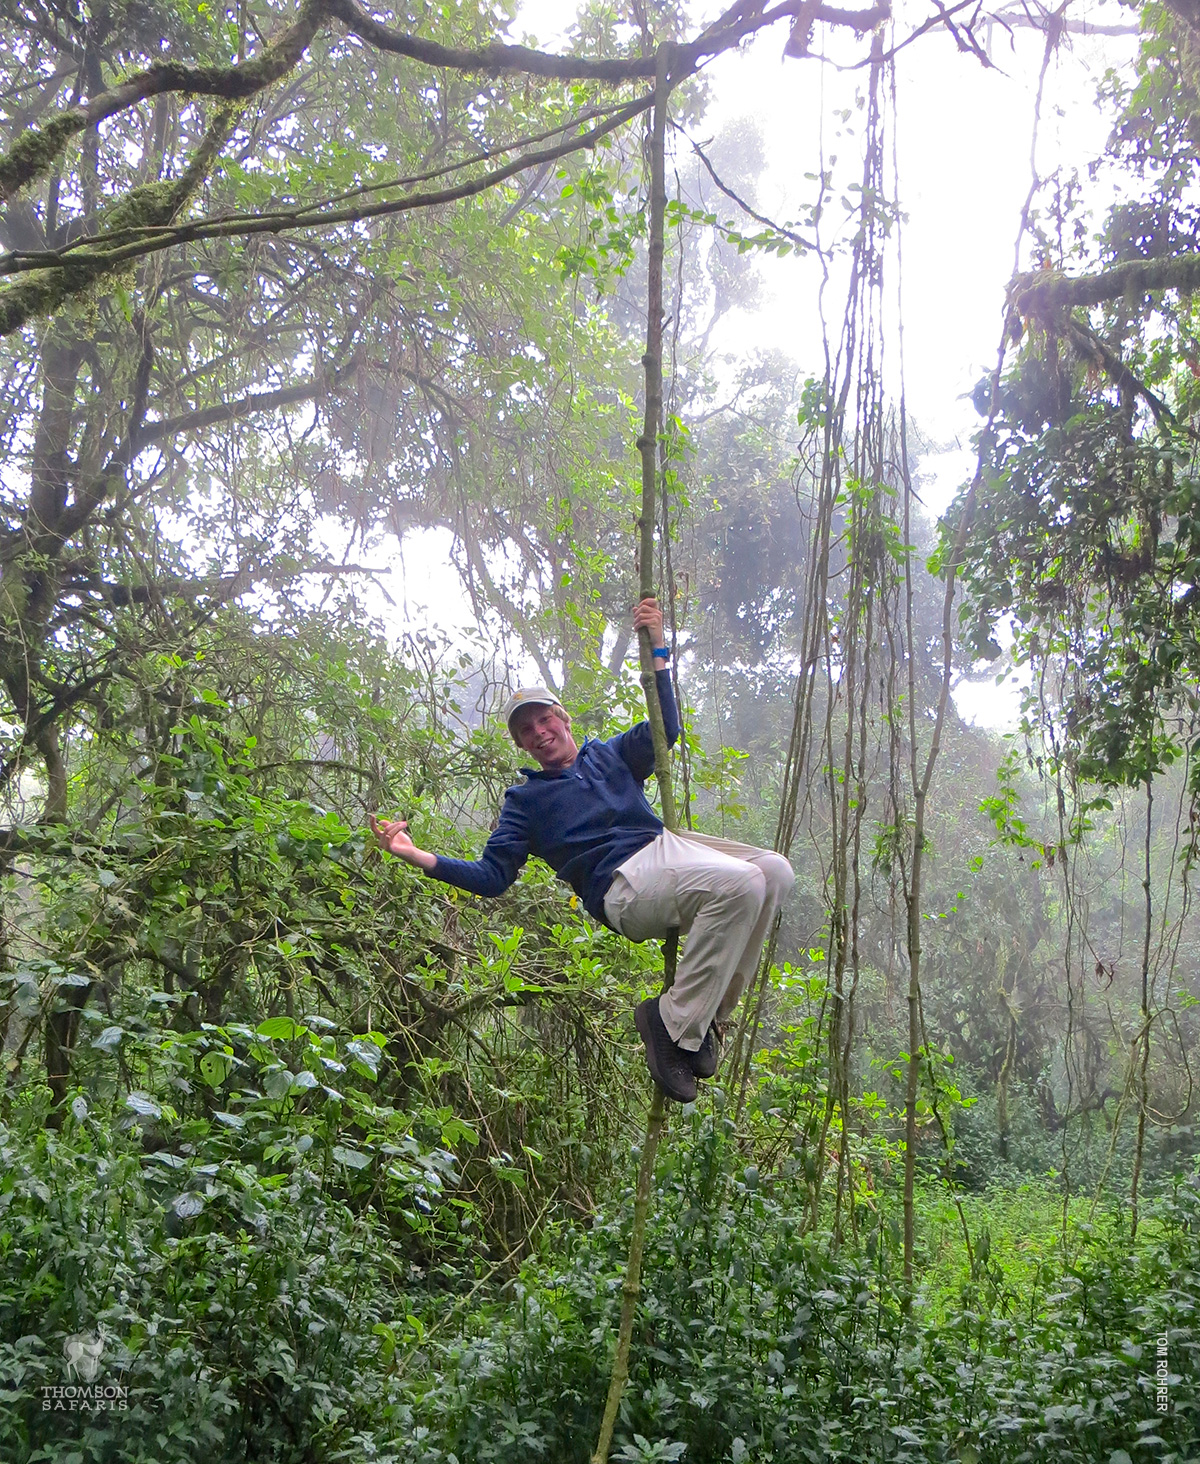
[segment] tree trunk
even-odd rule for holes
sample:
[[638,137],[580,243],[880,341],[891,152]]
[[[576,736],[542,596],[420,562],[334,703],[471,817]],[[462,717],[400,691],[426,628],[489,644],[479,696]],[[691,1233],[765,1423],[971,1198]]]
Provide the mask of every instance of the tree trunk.
[[[646,390],[644,426],[638,444],[642,461],[642,498],[639,557],[641,599],[653,595],[655,513],[662,396],[662,283],[664,248],[666,111],[671,87],[669,72],[673,48],[665,43],[658,51],[651,151],[646,353],[643,357]],[[657,1148],[665,1122],[665,1103],[661,1091],[655,1086],[641,1156],[613,1370],[592,1464],[607,1464],[622,1394],[629,1374],[629,1357]],[[674,829],[678,822],[670,779],[669,754],[648,631],[639,631],[641,675],[655,750],[655,764],[665,827]],[[679,932],[672,931],[664,949],[664,992],[673,983]]]

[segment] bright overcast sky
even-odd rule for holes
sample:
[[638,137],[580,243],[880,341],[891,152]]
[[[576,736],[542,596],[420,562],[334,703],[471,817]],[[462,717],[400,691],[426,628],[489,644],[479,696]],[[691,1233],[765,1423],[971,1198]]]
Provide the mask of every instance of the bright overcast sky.
[[[944,31],[924,35],[897,58],[896,150],[903,224],[903,303],[907,398],[913,419],[935,440],[967,449],[978,417],[964,396],[995,362],[1004,290],[1012,272],[1016,231],[1030,180],[1030,149],[1035,93],[1044,45],[1041,35],[1026,28],[1010,34],[993,25],[989,47],[995,70],[960,52]],[[824,112],[825,149],[858,159],[859,139],[836,139],[832,111],[850,104],[864,74],[837,73],[815,61],[782,58],[782,27],[739,54],[719,58],[709,70],[714,98],[707,123],[712,131],[740,115],[758,119],[767,141],[768,168],[760,193],[764,213],[795,217],[815,167]],[[1038,172],[1042,178],[1085,168],[1104,149],[1110,119],[1096,104],[1097,87],[1109,67],[1126,65],[1134,56],[1134,37],[1072,36],[1050,65],[1038,144]],[[802,260],[762,260],[769,292],[756,316],[738,321],[739,342],[727,336],[720,343],[728,349],[750,342],[784,347],[801,360],[820,361],[812,267]],[[945,507],[967,462],[957,456],[926,497],[935,512]],[[1075,19],[1127,25],[1130,13],[1115,5],[1072,8]],[[929,14],[928,0],[910,0],[899,8],[898,36]],[[839,61],[865,56],[867,46],[845,34],[829,44]]]
[[[996,358],[1004,290],[1012,272],[1015,234],[1030,180],[1030,149],[1035,93],[1044,44],[1041,34],[1024,27],[1011,33],[996,25],[978,30],[995,66],[988,70],[939,30],[921,37],[897,59],[896,147],[901,207],[907,217],[902,231],[905,376],[910,417],[946,451],[924,461],[922,492],[929,509],[940,513],[971,468],[970,435],[979,420],[965,396]],[[787,28],[779,24],[743,50],[719,58],[707,68],[712,97],[698,141],[743,117],[754,118],[765,136],[767,166],[758,190],[759,208],[782,223],[797,219],[809,198],[821,148],[838,153],[842,184],[857,177],[862,138],[838,136],[835,109],[852,106],[865,73],[781,56]],[[1068,36],[1048,72],[1037,151],[1038,175],[1083,173],[1103,149],[1111,120],[1097,104],[1097,89],[1108,68],[1128,66],[1135,53],[1135,37]],[[761,348],[782,348],[806,369],[819,370],[822,357],[813,260],[761,259],[764,291],[755,313],[731,312],[714,335],[714,349],[735,356]],[[434,605],[436,623],[446,630],[474,620],[454,577],[448,563],[449,534],[434,532],[407,541],[398,599],[415,622],[425,619],[420,607]],[[533,36],[542,47],[560,49],[573,9],[569,0],[524,0],[511,34]],[[963,715],[997,727],[1011,722],[1017,699],[989,685],[960,687],[955,697]],[[868,41],[819,28],[814,47],[845,66],[867,56]],[[1131,12],[1111,2],[1073,6],[1071,19],[1105,25],[1128,25]],[[898,0],[896,36],[904,36],[931,13],[931,0]],[[841,305],[834,291],[826,304],[836,327]],[[898,361],[892,322],[891,361]],[[723,201],[715,212],[733,215]]]

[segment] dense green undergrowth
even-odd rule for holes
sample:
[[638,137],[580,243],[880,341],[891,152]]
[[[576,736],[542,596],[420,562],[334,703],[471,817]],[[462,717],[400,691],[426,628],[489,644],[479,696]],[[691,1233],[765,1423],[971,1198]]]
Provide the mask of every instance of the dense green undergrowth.
[[[647,1084],[630,1010],[660,979],[658,953],[588,923],[543,870],[532,869],[497,903],[462,896],[375,853],[361,827],[367,809],[410,811],[431,847],[472,852],[512,772],[513,750],[492,728],[469,733],[427,704],[375,644],[338,659],[321,640],[285,645],[294,700],[251,697],[265,664],[252,657],[239,685],[205,684],[210,660],[198,661],[153,757],[94,744],[76,825],[22,829],[21,863],[10,872],[2,1011],[6,1081],[0,1111],[0,1460],[23,1464],[316,1464],[377,1459],[412,1464],[584,1460],[592,1447],[609,1371]],[[918,1117],[917,1291],[906,1309],[901,1258],[904,1062],[885,970],[863,971],[860,1038],[844,1113],[830,1101],[827,958],[786,930],[741,1114],[717,1092],[673,1120],[660,1156],[640,1309],[615,1456],[625,1461],[974,1460],[1182,1461],[1197,1457],[1195,1334],[1200,1211],[1183,1129],[1147,1140],[1139,1236],[1106,1197],[1128,1191],[1132,1125],[1103,1105],[1056,1134],[1036,1051],[1013,1071],[1001,1150],[986,994],[995,973],[978,951],[989,915],[962,896],[962,932],[943,926],[958,984],[930,995],[974,1034],[960,1062],[948,1040],[927,1053]],[[794,925],[819,927],[822,905],[803,867]],[[92,1383],[119,1395],[101,1412],[62,1390]],[[1168,1412],[1157,1412],[1158,1337],[1166,1334]],[[338,744],[313,746],[308,711],[314,701]]]
[[[976,1273],[939,1320],[926,1320],[943,1300],[922,1287],[906,1317],[896,1285],[898,1230],[882,1215],[858,1247],[833,1248],[826,1234],[799,1229],[795,1191],[785,1181],[765,1188],[717,1122],[695,1115],[663,1164],[647,1257],[647,1290],[624,1415],[627,1459],[669,1458],[668,1441],[688,1460],[1067,1459],[1192,1458],[1197,1440],[1195,1310],[1199,1295],[1196,1191],[1183,1187],[1159,1206],[1155,1235],[1132,1247],[1115,1214],[1091,1230],[1074,1229],[1068,1249],[1047,1259],[1040,1295],[1008,1295],[1000,1268],[977,1255]],[[438,1349],[436,1376],[414,1414],[429,1433],[411,1456],[421,1461],[521,1458],[520,1445],[547,1458],[584,1461],[595,1418],[594,1354],[614,1315],[625,1225],[614,1219],[585,1237],[560,1237],[557,1251],[523,1273],[513,1308],[479,1315],[476,1334]],[[1170,1412],[1158,1414],[1153,1373],[1156,1339],[1165,1332],[1172,1371]]]
[[[454,1177],[453,1155],[430,1139],[388,1144],[385,1119],[353,1150],[335,1123],[298,1124],[265,1097],[234,1130],[220,1123],[148,1153],[140,1126],[94,1114],[81,1097],[61,1133],[44,1128],[45,1109],[31,1096],[0,1133],[0,1456],[9,1461],[182,1461],[390,1459],[405,1464],[586,1460],[599,1416],[629,1224],[630,1196],[589,1225],[550,1225],[517,1273],[463,1252],[418,1265],[412,1243],[390,1233],[370,1199],[389,1184],[411,1197]],[[857,1241],[834,1246],[825,1227],[805,1228],[806,1191],[798,1163],[785,1162],[769,1181],[748,1163],[719,1100],[675,1118],[659,1165],[631,1378],[618,1431],[622,1460],[811,1460],[1138,1461],[1200,1458],[1197,1309],[1200,1304],[1200,1191],[1183,1181],[1159,1196],[1134,1245],[1119,1210],[1069,1225],[1065,1247],[1048,1225],[1054,1197],[1036,1188],[973,1206],[974,1269],[939,1228],[944,1202],[935,1188],[922,1193],[921,1232],[935,1247],[907,1315],[898,1283],[898,1207],[889,1195],[859,1209]],[[115,1411],[66,1411],[56,1403],[67,1338],[94,1330],[105,1343],[99,1381],[128,1389]],[[1158,1412],[1155,1373],[1159,1338],[1166,1337],[1168,1411]],[[1008,1266],[1027,1234],[1038,1242],[1035,1275]]]

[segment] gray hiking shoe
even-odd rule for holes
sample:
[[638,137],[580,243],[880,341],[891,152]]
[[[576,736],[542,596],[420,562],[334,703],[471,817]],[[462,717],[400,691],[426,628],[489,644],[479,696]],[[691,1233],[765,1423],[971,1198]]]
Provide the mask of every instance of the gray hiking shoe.
[[714,1076],[718,1069],[722,1053],[726,1031],[724,1023],[720,1024],[714,1021],[710,1026],[699,1049],[689,1055],[691,1072],[697,1079],[708,1079]]
[[696,1082],[690,1060],[691,1055],[678,1048],[671,1039],[659,1012],[659,997],[652,997],[640,1003],[635,1011],[635,1024],[644,1044],[647,1064],[653,1080],[666,1097],[681,1103],[694,1102],[697,1096]]

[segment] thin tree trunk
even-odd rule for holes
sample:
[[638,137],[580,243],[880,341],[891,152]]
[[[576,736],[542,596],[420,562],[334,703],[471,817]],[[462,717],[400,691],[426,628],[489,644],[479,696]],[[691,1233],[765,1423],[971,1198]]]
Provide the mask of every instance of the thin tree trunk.
[[[622,1290],[622,1304],[614,1364],[596,1449],[592,1457],[592,1464],[606,1464],[611,1444],[620,1403],[629,1374],[629,1357],[633,1325],[640,1288],[640,1275],[657,1149],[665,1123],[665,1102],[662,1092],[655,1085],[640,1162],[635,1197],[629,1254]],[[674,980],[678,933],[673,933],[666,943],[664,954],[664,990],[668,989]]]
[[[665,178],[664,160],[667,105],[671,87],[669,72],[674,47],[664,43],[658,50],[651,149],[646,351],[643,360],[645,375],[645,414],[642,434],[638,441],[642,462],[642,498],[639,557],[641,599],[653,594],[655,508],[658,470],[658,446],[662,408],[662,339]],[[621,1399],[629,1373],[629,1357],[658,1143],[666,1121],[663,1093],[655,1086],[641,1156],[613,1370],[592,1464],[607,1464]],[[639,631],[641,675],[655,750],[655,763],[665,827],[673,830],[678,822],[670,779],[669,754],[648,631]],[[678,932],[671,932],[664,951],[664,992],[674,980]]]
[[[955,542],[946,563],[942,626],[943,656],[941,685],[933,731],[923,770],[918,774],[915,632],[911,550],[905,555],[905,603],[908,679],[909,756],[913,793],[911,860],[906,890],[906,937],[909,971],[907,999],[909,1020],[905,1107],[905,1145],[903,1201],[904,1286],[906,1307],[912,1300],[915,1238],[915,1190],[916,1116],[921,1060],[920,982],[921,974],[921,910],[927,798],[940,748],[952,681],[953,613],[957,571],[973,518],[976,492],[982,478],[983,448],[975,478],[966,496]],[[901,402],[901,451],[904,488],[904,544],[911,544],[911,480],[908,466],[906,410]],[[1000,366],[993,375],[993,401],[988,429],[995,415]]]
[[[654,540],[662,403],[662,345],[665,178],[664,157],[667,107],[671,86],[668,74],[673,52],[670,43],[659,47],[652,132],[647,291],[647,339],[643,363],[645,375],[645,412],[642,433],[637,442],[642,464],[642,496],[639,551],[639,597],[643,600],[654,594]],[[664,825],[672,830],[678,825],[670,774],[669,751],[658,693],[649,632],[643,628],[638,635],[642,682],[655,749],[655,768],[660,792]]]
[[1139,1188],[1144,1156],[1144,1147],[1148,1102],[1148,1063],[1150,1047],[1149,974],[1152,917],[1151,852],[1153,795],[1151,778],[1146,778],[1146,813],[1143,880],[1144,898],[1144,934],[1141,973],[1140,1036],[1141,1046],[1138,1097],[1139,1108],[1131,1189],[1131,1235],[1136,1236],[1139,1220]]
[[1016,1052],[1017,1028],[1016,1015],[1012,1000],[1015,983],[1015,969],[1008,959],[1008,950],[1006,944],[1001,944],[998,951],[999,976],[997,989],[1007,1017],[1007,1034],[1003,1061],[997,1080],[997,1121],[1000,1155],[1006,1161],[1010,1159],[1009,1144],[1009,1085]]

